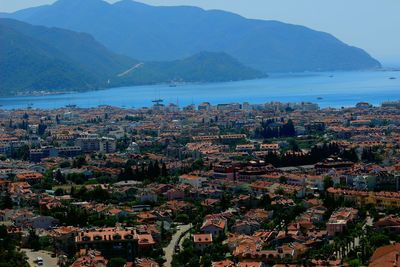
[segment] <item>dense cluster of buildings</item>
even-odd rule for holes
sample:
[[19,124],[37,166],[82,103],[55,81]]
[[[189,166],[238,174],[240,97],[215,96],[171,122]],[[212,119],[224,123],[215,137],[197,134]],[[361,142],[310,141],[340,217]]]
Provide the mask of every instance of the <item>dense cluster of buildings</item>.
[[[111,259],[120,258],[126,259],[126,266],[153,266],[177,264],[179,253],[186,248],[181,244],[186,238],[201,255],[207,255],[216,243],[226,246],[229,252],[211,266],[271,266],[283,263],[302,263],[311,252],[350,230],[356,224],[364,221],[358,210],[364,206],[372,206],[384,213],[389,209],[400,208],[400,146],[400,104],[393,102],[376,107],[363,102],[352,108],[337,109],[329,108],[321,109],[314,103],[274,103],[260,104],[238,103],[214,105],[207,103],[182,107],[158,103],[152,108],[126,109],[107,106],[85,109],[70,107],[51,110],[0,110],[0,191],[1,197],[0,222],[8,227],[10,233],[18,233],[27,239],[32,229],[41,237],[51,237],[51,244],[57,255],[69,258],[71,266],[107,266]],[[399,233],[400,219],[394,214],[386,214],[373,227]],[[68,225],[69,216],[59,215],[76,209],[81,211],[86,221]],[[337,255],[329,260],[331,266],[342,266],[342,257]],[[191,225],[191,231],[179,231],[179,224]],[[341,204],[333,208],[327,204],[327,199]],[[285,211],[293,211],[293,216],[286,217]],[[318,265],[320,260],[313,258],[313,264]],[[372,262],[381,258],[375,255]]]

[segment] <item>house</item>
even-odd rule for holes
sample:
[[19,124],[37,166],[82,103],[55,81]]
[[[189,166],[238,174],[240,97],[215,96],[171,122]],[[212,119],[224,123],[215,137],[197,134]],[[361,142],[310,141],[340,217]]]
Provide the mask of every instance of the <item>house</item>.
[[266,266],[263,262],[257,261],[243,261],[238,263],[237,267],[264,267]]
[[206,182],[207,179],[204,177],[196,176],[192,175],[188,175],[187,174],[179,176],[179,182],[183,184],[188,184],[196,188],[198,188],[202,187],[203,183]]
[[201,230],[203,233],[212,234],[213,237],[217,237],[221,234],[227,231],[227,223],[226,219],[220,218],[217,219],[206,219],[203,224],[201,228]]
[[22,211],[18,211],[11,216],[11,220],[13,221],[15,226],[20,227],[26,227],[29,222],[34,216],[32,212],[31,211],[21,210]]
[[36,172],[31,172],[27,173],[20,173],[16,174],[16,177],[15,177],[18,182],[26,182],[30,184],[31,185],[41,182],[41,181],[44,177],[43,174]]
[[397,216],[393,215],[389,215],[385,217],[380,219],[374,224],[374,228],[380,230],[385,230],[393,234],[399,234],[400,232],[400,218]]
[[[95,248],[108,258],[119,257],[123,257],[131,261],[137,255],[138,251],[143,251],[147,250],[156,244],[151,234],[139,232],[136,229],[132,228],[108,227],[110,228],[82,229],[75,238],[75,244],[78,249],[86,248]],[[118,250],[114,248],[118,246]]]
[[[155,261],[151,259],[147,258],[136,258],[133,266],[132,264],[131,266],[140,267],[159,267],[160,265]],[[126,267],[128,267],[127,265]]]
[[28,223],[30,224],[32,228],[37,229],[43,229],[47,230],[57,225],[59,221],[56,219],[50,216],[38,216],[31,218]]
[[210,246],[213,242],[213,236],[210,234],[193,234],[193,240],[195,248],[202,251],[206,248]]
[[247,219],[256,221],[261,223],[272,217],[272,212],[265,211],[264,209],[252,209],[250,210],[243,216]]
[[80,228],[78,228],[70,226],[61,226],[63,227],[59,227],[52,230],[50,235],[54,241],[53,243],[55,248],[59,251],[61,251],[64,253],[69,254],[74,252],[75,251],[75,247],[74,243],[75,239],[75,235],[79,232]]
[[165,194],[168,200],[181,200],[185,198],[185,194],[184,190],[172,188],[173,189],[168,190]]
[[377,248],[370,259],[368,267],[387,267],[400,266],[400,244],[398,243],[397,243]]
[[232,227],[232,232],[238,234],[243,234],[250,235],[254,233],[256,231],[260,229],[260,227],[261,227],[259,222],[252,220],[238,220]]
[[143,191],[139,192],[137,196],[138,200],[142,203],[147,202],[157,202],[157,194],[151,190],[149,189],[144,189]]
[[353,221],[357,218],[358,214],[358,210],[357,209],[349,208],[341,208],[333,213],[330,218],[326,225],[327,227],[327,232],[329,236],[334,236],[337,234],[343,233],[347,229],[348,223]]
[[212,263],[211,267],[236,267],[236,264],[232,261],[228,259],[225,259],[225,260],[213,262]]
[[106,267],[108,263],[108,260],[103,257],[100,252],[92,250],[88,251],[85,256],[82,256],[75,260],[75,262],[70,266],[73,267]]

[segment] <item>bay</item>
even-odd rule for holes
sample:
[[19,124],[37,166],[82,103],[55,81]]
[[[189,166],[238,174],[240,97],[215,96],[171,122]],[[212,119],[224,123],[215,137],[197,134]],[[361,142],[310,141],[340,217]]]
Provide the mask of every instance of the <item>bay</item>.
[[209,102],[213,104],[239,102],[249,102],[253,104],[264,103],[273,101],[286,102],[312,102],[317,103],[322,107],[333,107],[337,108],[353,106],[359,102],[368,102],[375,105],[381,104],[382,102],[400,100],[400,71],[361,71],[356,72],[309,73],[293,74],[273,74],[265,79],[218,83],[196,84],[182,84],[172,87],[167,84],[143,86],[121,87],[102,90],[52,95],[7,97],[0,98],[1,109],[20,109],[29,107],[47,109],[64,107],[68,105],[76,105],[80,107],[95,107],[101,105],[109,105],[130,108],[148,107],[152,105],[152,100],[162,98],[165,104],[172,103],[182,106],[204,102]]

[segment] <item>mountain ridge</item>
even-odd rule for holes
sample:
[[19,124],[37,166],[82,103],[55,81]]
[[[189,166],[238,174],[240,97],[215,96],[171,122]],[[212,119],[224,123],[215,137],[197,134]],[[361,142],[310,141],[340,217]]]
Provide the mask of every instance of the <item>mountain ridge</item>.
[[[52,27],[36,26],[10,19],[0,19],[0,70],[0,94],[7,95],[30,91],[43,91],[90,90],[113,87],[161,83],[166,83],[175,80],[192,82],[228,81],[238,79],[251,79],[265,77],[262,73],[245,66],[227,54],[222,55],[208,52],[203,54],[203,58],[199,58],[195,55],[188,59],[168,62],[143,62],[113,53],[86,33],[79,33],[68,30]],[[134,71],[135,67],[140,65],[139,71]]]
[[196,7],[181,6],[175,7],[156,7],[132,1],[125,0],[112,4],[99,0],[78,1],[74,0],[60,0],[52,5],[16,12],[7,16],[34,24],[59,27],[89,33],[108,48],[117,53],[146,61],[167,61],[185,58],[202,51],[219,52],[224,52],[234,57],[247,66],[267,72],[325,71],[338,70],[354,70],[380,68],[380,63],[363,50],[346,44],[329,34],[298,25],[284,23],[277,21],[248,19],[236,14],[219,10],[206,10]]

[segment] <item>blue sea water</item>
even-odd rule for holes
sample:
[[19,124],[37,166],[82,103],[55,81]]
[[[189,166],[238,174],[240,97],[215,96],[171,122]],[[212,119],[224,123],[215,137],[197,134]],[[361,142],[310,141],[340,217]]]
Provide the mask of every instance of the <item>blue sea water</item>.
[[101,105],[109,105],[129,108],[150,107],[153,99],[158,98],[164,99],[164,104],[173,103],[183,106],[193,103],[198,104],[206,101],[214,104],[236,102],[264,103],[272,101],[289,102],[300,102],[307,101],[317,103],[322,107],[343,107],[354,106],[357,102],[364,101],[377,105],[385,101],[400,100],[400,72],[394,71],[367,71],[363,72],[304,73],[300,74],[273,74],[265,79],[231,82],[199,84],[185,84],[174,87],[165,84],[161,85],[122,87],[103,90],[75,93],[53,95],[12,97],[0,98],[1,109],[15,109],[28,107],[49,109],[63,107],[67,105],[76,105],[80,107],[95,107]]

